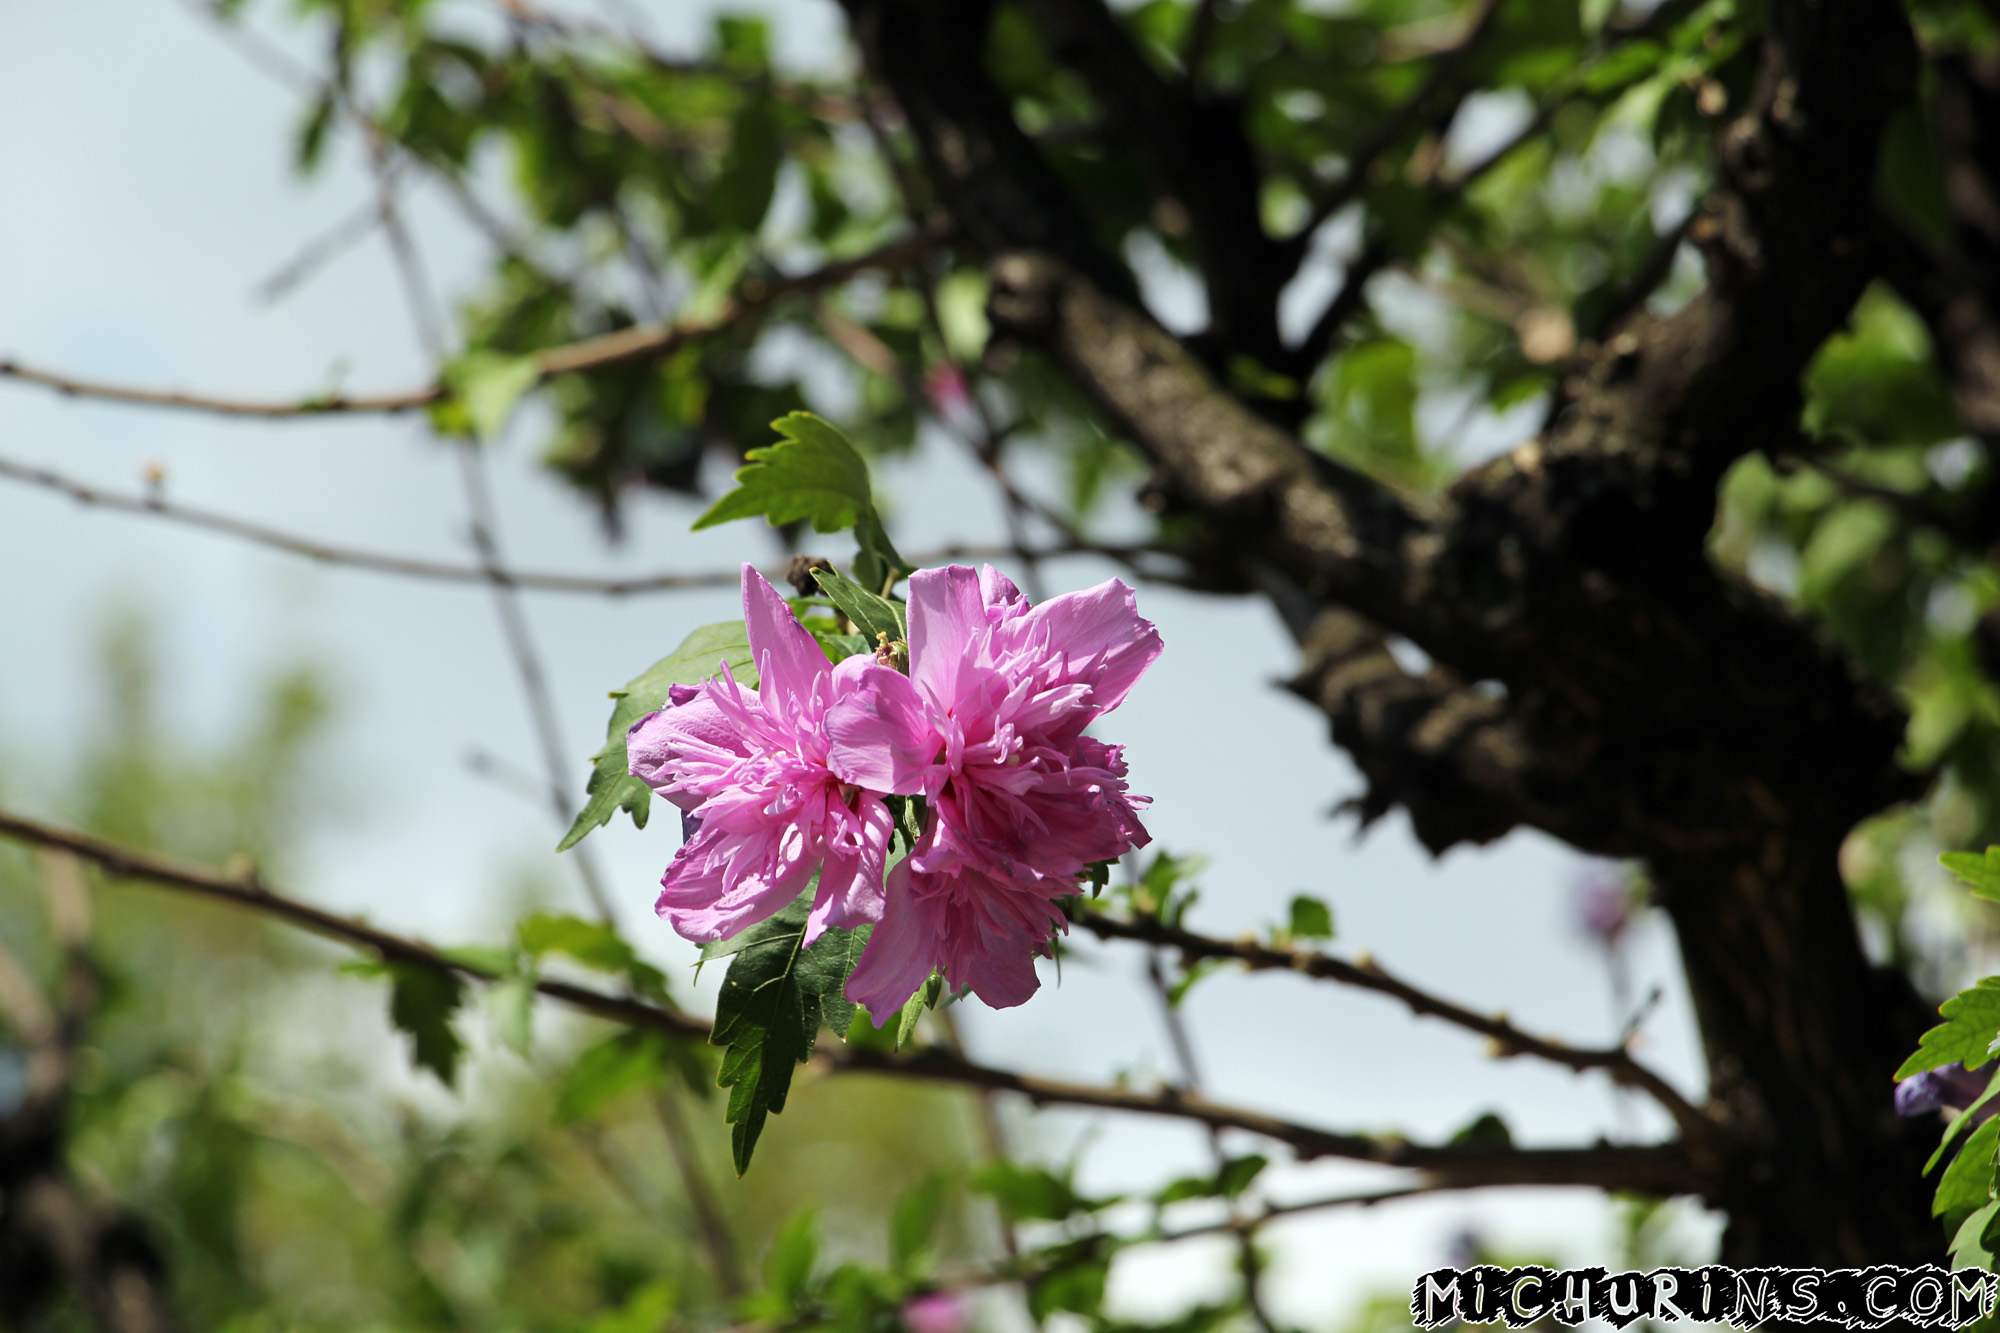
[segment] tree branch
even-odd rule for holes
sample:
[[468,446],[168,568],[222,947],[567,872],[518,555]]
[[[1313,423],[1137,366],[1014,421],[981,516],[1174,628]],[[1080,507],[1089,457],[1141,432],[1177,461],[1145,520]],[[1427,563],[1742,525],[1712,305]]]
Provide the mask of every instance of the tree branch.
[[[804,274],[746,279],[715,313],[706,317],[641,324],[533,353],[538,381],[637,361],[664,358],[687,344],[728,331],[788,297],[815,293],[869,271],[898,268],[942,242],[945,233],[936,230],[885,245],[856,258],[830,263]],[[75,377],[0,357],[0,378],[41,386],[67,396],[236,417],[285,418],[360,414],[393,414],[421,409],[448,398],[447,387],[438,382],[397,392],[351,396],[343,392],[283,400],[242,398],[152,389]]]
[[1186,960],[1229,960],[1254,971],[1287,971],[1368,990],[1395,998],[1419,1016],[1433,1017],[1487,1038],[1494,1057],[1530,1056],[1580,1072],[1600,1070],[1618,1084],[1645,1092],[1673,1117],[1689,1148],[1712,1136],[1714,1127],[1707,1117],[1661,1077],[1633,1058],[1626,1048],[1580,1048],[1523,1031],[1503,1016],[1482,1015],[1394,976],[1366,954],[1356,963],[1316,950],[1278,948],[1242,940],[1231,941],[1200,935],[1152,918],[1117,918],[1084,906],[1072,917],[1077,925],[1104,939],[1123,939],[1177,950]]
[[[0,478],[61,494],[83,505],[162,519],[293,554],[325,564],[444,583],[487,585],[493,576],[480,566],[446,563],[334,545],[228,515],[151,496],[137,496],[105,490],[51,470],[0,457]],[[663,573],[614,578],[509,568],[503,574],[511,586],[526,590],[619,597],[739,586],[740,570]],[[921,567],[971,559],[988,560],[1017,556],[1042,561],[1091,555],[1116,561],[1141,578],[1173,581],[1141,564],[1142,556],[1158,553],[1150,546],[1095,543],[1073,532],[1050,544],[1023,552],[1012,545],[954,545],[918,553],[911,558]],[[764,571],[772,580],[780,580],[784,570],[774,567]]]
[[[1644,1147],[1602,1144],[1584,1148],[1520,1149],[1457,1145],[1414,1145],[1400,1138],[1341,1134],[1182,1093],[1079,1084],[978,1065],[937,1048],[899,1052],[845,1045],[820,1050],[813,1063],[828,1070],[875,1073],[1021,1094],[1035,1104],[1085,1107],[1172,1118],[1259,1135],[1290,1146],[1303,1159],[1335,1157],[1421,1171],[1428,1181],[1456,1186],[1516,1184],[1579,1185],[1662,1194],[1705,1192],[1710,1186],[1678,1142]],[[11,813],[0,812],[0,838],[64,851],[120,877],[149,882],[257,911],[337,942],[395,960],[486,982],[496,974],[433,947],[273,892],[251,870],[233,876],[200,869]],[[605,1019],[685,1039],[707,1039],[710,1025],[675,1008],[541,977],[535,988],[544,995]]]

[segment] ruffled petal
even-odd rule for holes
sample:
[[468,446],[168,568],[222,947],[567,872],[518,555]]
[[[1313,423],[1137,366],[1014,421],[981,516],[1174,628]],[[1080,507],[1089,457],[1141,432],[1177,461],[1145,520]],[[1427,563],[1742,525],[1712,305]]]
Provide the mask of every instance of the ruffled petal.
[[1032,608],[1013,627],[1020,633],[1044,636],[1044,652],[1060,654],[1068,663],[1063,679],[1088,684],[1093,692],[1091,707],[1099,713],[1116,707],[1163,650],[1157,627],[1137,614],[1134,590],[1115,578],[1089,589],[1058,595]]
[[[783,836],[734,835],[710,826],[703,829],[679,850],[663,877],[655,912],[684,938],[697,943],[715,942],[776,914],[799,895],[816,864],[797,855],[785,856]],[[745,859],[762,862],[768,873],[740,873]]]
[[911,679],[936,707],[947,708],[957,696],[959,669],[974,635],[988,629],[979,575],[969,567],[954,565],[939,569],[920,570],[910,576],[908,618]]
[[704,776],[720,779],[729,767],[748,753],[740,732],[706,692],[695,692],[691,697],[638,719],[627,732],[628,772],[687,811],[701,803]]
[[919,900],[912,890],[908,859],[889,871],[885,909],[857,965],[846,981],[844,993],[849,1000],[866,1006],[878,1029],[893,1016],[928,979],[937,964],[941,950],[942,919],[936,900]]
[[955,894],[956,903],[947,946],[946,976],[950,986],[969,987],[984,1003],[994,1008],[1014,1007],[1027,1001],[1040,987],[1033,960],[1044,952],[1059,912],[1044,898],[1001,883],[980,883],[977,874],[963,877]]
[[911,679],[889,667],[869,665],[855,673],[855,684],[826,712],[827,767],[843,781],[877,792],[910,795],[928,791],[943,776],[935,760],[941,743],[927,719],[924,703]]
[[825,654],[775,589],[752,565],[744,564],[742,576],[742,600],[749,644],[760,675],[759,694],[782,705],[793,705],[811,695],[813,684],[831,670]]
[[808,919],[803,945],[808,948],[828,927],[852,928],[881,921],[884,909],[883,877],[894,821],[883,801],[863,794],[855,811],[836,804],[829,819],[825,854],[813,910]]

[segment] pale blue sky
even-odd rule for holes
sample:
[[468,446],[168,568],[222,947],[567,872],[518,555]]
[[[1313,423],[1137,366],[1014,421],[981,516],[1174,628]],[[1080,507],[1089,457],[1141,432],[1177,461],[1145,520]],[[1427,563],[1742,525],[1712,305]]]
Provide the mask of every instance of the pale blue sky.
[[[274,309],[252,301],[255,284],[367,198],[351,154],[311,186],[288,174],[295,100],[172,0],[12,0],[0,31],[0,354],[92,377],[265,396],[312,391],[340,371],[351,389],[394,388],[427,377],[386,253],[369,242]],[[297,870],[294,887],[312,899],[450,942],[493,930],[507,881],[535,867],[574,891],[543,814],[465,767],[473,748],[533,769],[536,750],[485,593],[327,568],[148,519],[105,514],[5,482],[0,492],[0,748],[49,755],[113,702],[91,691],[91,637],[114,598],[144,603],[165,626],[171,720],[193,737],[212,735],[267,666],[309,652],[339,685],[342,709],[326,787],[341,813]],[[1581,1044],[1604,1040],[1611,1026],[1604,970],[1569,924],[1576,856],[1532,834],[1432,862],[1393,816],[1357,846],[1351,821],[1325,817],[1359,782],[1314,712],[1270,685],[1292,669],[1291,645],[1262,606],[1142,588],[1141,609],[1162,626],[1166,656],[1103,733],[1128,743],[1135,787],[1156,797],[1149,821],[1160,846],[1212,858],[1195,924],[1225,936],[1272,921],[1301,889],[1334,902],[1344,950],[1366,949],[1417,980]],[[128,491],[158,462],[169,496],[348,544],[464,562],[463,514],[448,454],[412,420],[243,424],[76,402],[0,381],[0,452]],[[1522,1141],[1570,1144],[1620,1132],[1605,1085],[1527,1064],[1486,1062],[1476,1041],[1370,997],[1286,978],[1220,977],[1196,992],[1190,1017],[1215,1095],[1339,1127],[1442,1135],[1486,1108],[1501,1109]],[[1290,1316],[1317,1326],[1373,1285],[1407,1285],[1464,1225],[1577,1262],[1610,1259],[1606,1206],[1586,1192],[1454,1196],[1294,1224],[1276,1233],[1278,1302]],[[691,536],[689,504],[637,500],[625,545],[607,549],[592,511],[536,470],[532,412],[498,449],[505,547],[516,564],[604,573],[723,567],[772,554],[765,536],[742,525]],[[982,1058],[1079,1078],[1166,1070],[1169,1057],[1131,951],[1110,950],[1014,1012],[969,1011],[969,1037]],[[603,692],[672,648],[688,627],[732,614],[731,594],[611,601],[531,594],[527,607],[549,666],[579,786],[604,724]],[[905,550],[998,535],[997,509],[966,466],[939,447],[882,477]],[[1086,1179],[1113,1185],[1158,1179],[1164,1161],[1198,1167],[1206,1147],[1178,1126],[1052,1115],[1038,1132],[1053,1150],[1092,1125]],[[596,841],[630,934],[665,962],[689,957],[647,911],[677,834],[669,819],[640,834],[620,821]],[[1648,1027],[1646,1056],[1689,1088],[1698,1062],[1663,928],[1649,926],[1636,944],[1640,992],[1660,980],[1670,993]],[[1217,1280],[1223,1254],[1191,1248],[1121,1265],[1113,1295],[1134,1310],[1157,1310]],[[433,270],[449,293],[467,292],[483,261],[479,243],[432,191],[418,190],[411,213]],[[794,59],[821,59],[840,33],[832,0],[788,0],[778,39]],[[687,43],[715,6],[674,0],[643,6],[663,44]],[[1382,1176],[1336,1166],[1273,1173],[1272,1193],[1291,1198]],[[1072,587],[1113,572],[1075,561],[1051,572]],[[713,973],[691,1002],[708,1005]]]

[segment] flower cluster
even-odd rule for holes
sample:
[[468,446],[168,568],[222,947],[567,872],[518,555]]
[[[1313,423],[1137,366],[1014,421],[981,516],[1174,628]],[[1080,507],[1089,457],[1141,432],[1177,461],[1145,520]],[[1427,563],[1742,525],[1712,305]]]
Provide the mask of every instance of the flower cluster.
[[[877,926],[845,990],[880,1020],[893,1013],[937,971],[996,1008],[1020,1004],[1038,988],[1033,961],[1065,922],[1055,900],[1073,893],[1083,870],[1150,841],[1137,813],[1147,802],[1127,790],[1122,749],[1084,734],[1091,722],[1120,703],[1162,649],[1155,627],[1138,615],[1132,590],[1116,580],[1032,606],[1004,575],[957,566],[918,572],[909,581],[908,675],[863,654],[833,665],[761,574],[745,566],[742,597],[758,687],[748,692],[728,672],[697,687],[676,687],[667,707],[636,722],[627,738],[632,773],[685,812],[689,836],[665,874],[658,910],[682,936],[700,942],[722,939],[783,909],[820,872],[805,944],[830,927]],[[913,849],[885,873],[894,821],[884,796],[921,797],[928,813]]]

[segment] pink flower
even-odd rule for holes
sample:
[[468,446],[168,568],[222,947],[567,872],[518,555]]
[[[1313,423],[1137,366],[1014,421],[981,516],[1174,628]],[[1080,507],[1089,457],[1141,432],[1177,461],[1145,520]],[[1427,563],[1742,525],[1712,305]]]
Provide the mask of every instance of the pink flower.
[[950,1291],[937,1291],[916,1296],[905,1302],[900,1311],[902,1322],[909,1333],[963,1333],[969,1322],[970,1313],[966,1299],[962,1294]]
[[1014,585],[996,572],[957,566],[915,573],[909,583],[910,675],[869,666],[826,716],[829,767],[857,787],[927,798],[931,815],[912,854],[889,872],[885,912],[845,990],[880,1020],[895,1012],[937,967],[953,987],[968,986],[992,1007],[1019,1005],[1039,987],[1032,961],[1066,923],[1054,900],[1076,892],[1075,877],[1091,863],[1115,858],[1150,841],[1136,811],[1148,801],[1127,792],[1122,750],[1082,734],[1093,719],[1117,706],[1162,650],[1155,627],[1137,615],[1133,590],[1115,580],[1030,607]]
[[880,797],[848,785],[828,769],[827,710],[855,687],[863,671],[875,669],[869,657],[850,658],[835,668],[768,581],[746,563],[742,583],[747,633],[760,681],[755,693],[744,690],[729,672],[696,687],[674,686],[668,707],[637,721],[627,735],[631,773],[687,813],[691,833],[665,872],[656,910],[681,936],[700,943],[723,939],[780,911],[803,891],[816,870],[821,873],[804,940],[808,945],[829,926],[852,927],[881,919],[883,873],[893,821]]

